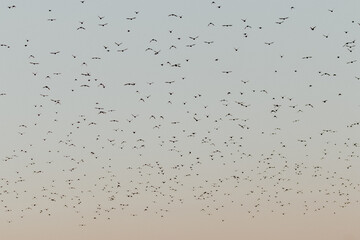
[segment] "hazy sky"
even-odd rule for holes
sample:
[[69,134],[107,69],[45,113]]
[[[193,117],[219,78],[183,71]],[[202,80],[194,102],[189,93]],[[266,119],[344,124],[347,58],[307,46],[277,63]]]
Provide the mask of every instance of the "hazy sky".
[[251,1],[156,0],[152,1],[78,0],[8,0],[0,2],[0,209],[0,238],[12,240],[25,239],[110,239],[299,239],[360,240],[360,174],[359,152],[360,142],[360,75],[357,44],[360,33],[359,1],[297,1],[293,0]]

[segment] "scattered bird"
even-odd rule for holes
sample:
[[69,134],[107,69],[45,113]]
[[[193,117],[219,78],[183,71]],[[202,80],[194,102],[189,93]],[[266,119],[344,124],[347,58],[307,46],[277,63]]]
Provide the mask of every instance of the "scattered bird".
[[[356,29],[360,22],[345,23],[336,9],[321,8],[317,16],[309,16],[310,25],[293,16],[301,13],[293,6],[282,9],[282,16],[257,16],[257,12],[245,11],[249,16],[240,18],[230,11],[231,1],[219,6],[217,1],[195,3],[205,7],[193,17],[190,12],[176,13],[162,5],[159,16],[150,9],[145,8],[135,11],[124,5],[118,14],[98,13],[105,8],[99,3],[81,1],[74,4],[74,9],[83,9],[64,22],[67,11],[61,8],[45,9],[47,16],[35,23],[33,19],[25,18],[40,31],[30,31],[12,19],[25,19],[21,1],[15,5],[5,5],[4,21],[20,34],[8,33],[1,39],[0,52],[4,59],[0,73],[0,103],[3,111],[1,130],[3,139],[1,152],[0,205],[2,219],[9,224],[21,223],[21,219],[31,216],[59,217],[62,211],[79,216],[76,227],[87,228],[97,222],[106,221],[123,216],[135,219],[147,214],[164,218],[188,204],[205,216],[215,216],[221,224],[227,224],[226,213],[230,209],[251,219],[267,214],[285,216],[289,213],[314,214],[322,211],[339,212],[358,203],[360,184],[356,172],[358,166],[360,141],[358,132],[360,127],[356,90],[360,79],[358,71]],[[336,22],[331,33],[321,32],[328,22]],[[132,15],[125,17],[122,10],[129,10]],[[291,31],[298,33],[298,38],[291,37]],[[312,20],[324,17],[321,24]]]

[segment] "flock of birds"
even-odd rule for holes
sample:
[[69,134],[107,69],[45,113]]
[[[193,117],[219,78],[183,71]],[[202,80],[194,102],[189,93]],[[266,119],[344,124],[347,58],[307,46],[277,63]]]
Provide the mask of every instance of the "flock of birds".
[[[25,31],[27,37],[22,38],[11,32],[6,36],[0,35],[0,56],[16,56],[1,65],[0,106],[5,116],[1,121],[1,134],[7,138],[1,141],[0,210],[1,220],[10,223],[19,222],[24,218],[40,215],[56,217],[60,210],[79,216],[78,225],[85,228],[89,222],[101,219],[110,220],[115,216],[135,217],[154,215],[164,218],[174,210],[192,208],[200,214],[216,217],[221,222],[226,221],[225,209],[249,215],[249,219],[259,217],[265,212],[282,216],[294,211],[300,214],[313,214],[320,211],[329,211],[334,214],[344,208],[359,204],[360,183],[358,175],[360,138],[360,109],[356,98],[360,88],[360,75],[357,58],[357,38],[360,32],[360,21],[356,19],[326,28],[326,22],[336,22],[344,16],[335,9],[319,9],[326,20],[312,19],[313,23],[299,20],[304,10],[291,5],[284,7],[280,16],[269,16],[256,19],[250,12],[246,15],[232,13],[230,3],[217,1],[201,1],[201,12],[159,10],[158,16],[152,16],[148,8],[131,9],[125,17],[110,10],[97,13],[92,0],[73,2],[81,14],[66,18],[58,12],[65,10],[41,7],[38,21],[43,30],[37,33]],[[1,10],[9,19],[28,14],[20,4],[10,4]]]

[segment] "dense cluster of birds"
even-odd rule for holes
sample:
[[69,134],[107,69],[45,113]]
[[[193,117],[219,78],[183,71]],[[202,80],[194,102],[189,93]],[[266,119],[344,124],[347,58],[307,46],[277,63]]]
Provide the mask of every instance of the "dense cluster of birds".
[[[360,113],[358,93],[360,89],[360,75],[357,58],[357,38],[360,32],[360,19],[347,19],[335,9],[323,8],[318,9],[325,20],[316,19],[304,20],[304,10],[292,5],[283,6],[282,15],[271,14],[258,18],[250,12],[236,15],[228,1],[199,1],[194,8],[199,10],[196,14],[185,8],[175,11],[162,7],[154,17],[150,8],[126,9],[120,15],[109,6],[99,7],[92,1],[74,1],[74,10],[70,10],[68,20],[60,12],[66,9],[52,7],[50,2],[41,8],[27,10],[19,3],[2,6],[3,18],[8,18],[7,24],[23,15],[25,20],[32,10],[39,16],[31,18],[35,25],[31,33],[23,21],[19,25],[23,27],[24,34],[12,32],[0,36],[0,59],[9,56],[9,61],[1,60],[3,68],[0,72],[0,106],[4,115],[1,121],[1,134],[7,138],[1,141],[0,186],[0,220],[12,223],[35,215],[56,216],[62,210],[79,216],[78,225],[85,228],[88,222],[101,219],[110,220],[116,215],[135,217],[152,214],[164,218],[175,209],[192,207],[199,213],[226,221],[225,209],[249,215],[249,219],[258,217],[264,212],[283,215],[293,211],[303,214],[312,214],[319,211],[330,211],[335,214],[342,209],[359,203],[360,183],[358,175],[360,138]],[[330,27],[325,22],[339,22]]]

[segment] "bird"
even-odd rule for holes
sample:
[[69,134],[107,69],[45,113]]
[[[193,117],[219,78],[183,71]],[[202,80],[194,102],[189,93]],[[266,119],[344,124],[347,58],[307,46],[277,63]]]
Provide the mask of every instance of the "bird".
[[[65,239],[78,230],[99,229],[106,223],[109,232],[118,233],[114,223],[127,221],[123,234],[132,235],[131,228],[149,216],[154,222],[171,221],[181,211],[178,226],[189,219],[197,220],[196,234],[205,238],[215,233],[213,229],[204,230],[203,225],[209,219],[224,226],[216,232],[234,238],[232,231],[222,232],[237,221],[245,222],[244,229],[265,217],[286,220],[290,218],[313,219],[326,215],[329,219],[356,212],[360,186],[356,173],[359,143],[358,131],[360,126],[358,115],[357,90],[360,78],[357,67],[357,29],[360,25],[350,4],[342,6],[341,12],[329,6],[313,7],[308,1],[298,2],[296,6],[274,3],[266,5],[267,14],[262,14],[247,4],[240,5],[234,1],[203,1],[161,5],[140,3],[116,5],[114,1],[105,2],[80,0],[63,7],[50,1],[43,6],[35,1],[29,10],[23,1],[5,4],[3,18],[5,34],[0,43],[0,51],[3,58],[0,74],[0,103],[2,111],[0,165],[0,199],[1,219],[11,227],[3,228],[4,236],[11,235],[8,229],[26,229],[27,221],[45,221],[50,230],[60,217],[69,231],[62,234]],[[336,221],[356,233],[356,227],[346,225],[346,221]],[[33,228],[34,235],[44,235],[44,230]]]

